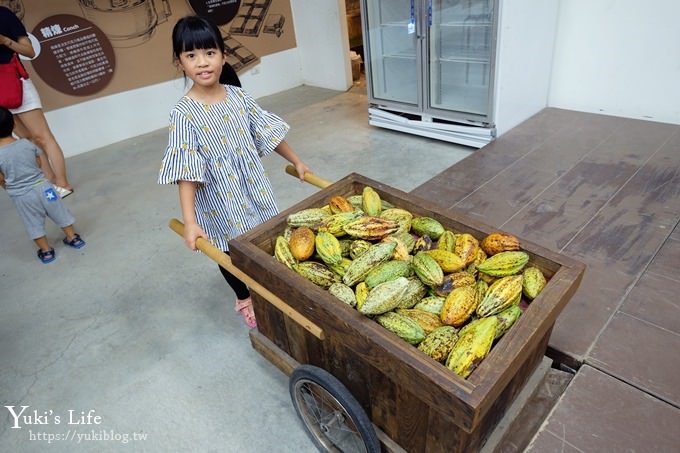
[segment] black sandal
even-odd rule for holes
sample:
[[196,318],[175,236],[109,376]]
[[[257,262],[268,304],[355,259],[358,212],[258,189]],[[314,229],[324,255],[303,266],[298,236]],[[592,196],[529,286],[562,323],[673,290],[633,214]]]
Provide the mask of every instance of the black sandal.
[[49,249],[51,250],[46,251],[38,250],[37,255],[43,264],[47,264],[55,260],[56,256],[53,248]]

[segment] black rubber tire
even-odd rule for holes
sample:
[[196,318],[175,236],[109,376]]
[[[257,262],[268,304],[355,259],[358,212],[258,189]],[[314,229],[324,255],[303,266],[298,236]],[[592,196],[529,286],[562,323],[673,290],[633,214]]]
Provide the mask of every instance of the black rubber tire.
[[316,447],[322,452],[355,452],[380,453],[381,447],[372,423],[361,406],[341,382],[327,371],[311,365],[301,365],[292,372],[289,381],[289,392],[295,409]]

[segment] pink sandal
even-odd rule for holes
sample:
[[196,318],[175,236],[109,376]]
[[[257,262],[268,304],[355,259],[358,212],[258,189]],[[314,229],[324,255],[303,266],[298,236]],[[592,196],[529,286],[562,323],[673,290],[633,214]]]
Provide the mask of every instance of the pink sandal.
[[247,299],[241,300],[237,299],[234,309],[241,314],[242,317],[247,326],[251,329],[257,327],[257,324],[252,304],[252,300],[249,296]]

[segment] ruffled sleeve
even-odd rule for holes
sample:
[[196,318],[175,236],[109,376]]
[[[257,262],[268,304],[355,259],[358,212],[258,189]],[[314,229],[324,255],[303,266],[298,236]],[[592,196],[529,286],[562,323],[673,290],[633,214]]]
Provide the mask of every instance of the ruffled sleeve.
[[158,184],[172,184],[182,180],[186,181],[205,182],[205,175],[207,166],[204,157],[198,148],[198,144],[191,120],[191,111],[182,112],[174,108],[170,116],[169,135],[168,144],[163,157],[158,179]]
[[290,127],[284,120],[277,115],[261,108],[253,98],[241,89],[240,93],[244,96],[244,100],[248,113],[251,133],[259,156],[262,157],[272,152],[285,137]]

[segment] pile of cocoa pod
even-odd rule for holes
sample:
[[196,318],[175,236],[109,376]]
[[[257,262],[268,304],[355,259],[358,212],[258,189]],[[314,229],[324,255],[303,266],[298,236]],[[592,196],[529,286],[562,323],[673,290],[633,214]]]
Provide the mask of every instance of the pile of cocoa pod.
[[370,186],[365,186],[361,194],[347,197],[333,196],[324,207],[306,209],[288,215],[286,231],[276,238],[274,255],[277,260],[348,305],[353,307],[462,377],[466,379],[487,355],[497,340],[510,329],[528,305],[546,285],[546,278],[540,269],[529,264],[529,255],[521,250],[518,238],[506,233],[496,232],[479,239],[468,233],[449,230],[439,221],[431,217],[417,216],[386,201]]

